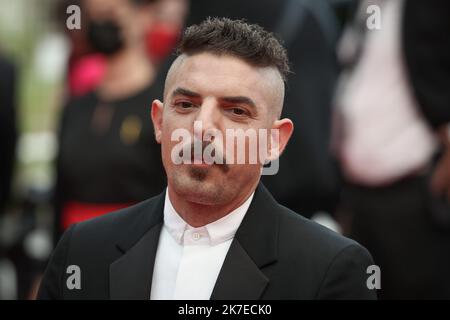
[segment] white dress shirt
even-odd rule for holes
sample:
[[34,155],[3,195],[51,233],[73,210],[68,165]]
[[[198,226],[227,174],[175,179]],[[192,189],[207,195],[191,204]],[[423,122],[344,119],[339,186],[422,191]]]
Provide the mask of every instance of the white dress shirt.
[[379,1],[383,13],[382,18],[382,26],[380,30],[368,30],[364,49],[358,65],[345,83],[338,102],[339,117],[343,123],[338,126],[345,127],[339,149],[339,154],[345,175],[350,181],[369,186],[377,186],[391,183],[426,166],[435,149],[436,145],[434,134],[421,113],[412,91],[405,68],[401,45],[401,35],[402,7],[405,1]]
[[164,211],[164,223],[161,232],[154,266],[150,300],[206,300],[210,298],[212,292],[226,255],[236,232],[248,209],[253,198],[253,194],[239,207],[222,218],[202,227],[195,228],[186,223],[175,210],[169,198],[167,189],[165,198]]

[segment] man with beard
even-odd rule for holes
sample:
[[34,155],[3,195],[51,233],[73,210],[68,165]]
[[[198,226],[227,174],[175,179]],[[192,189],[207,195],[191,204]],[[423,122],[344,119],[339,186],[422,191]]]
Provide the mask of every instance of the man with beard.
[[[164,102],[153,100],[151,114],[157,142],[161,144],[162,161],[167,175],[168,187],[162,194],[134,206],[99,218],[73,225],[63,236],[53,254],[43,279],[39,294],[40,299],[350,299],[373,299],[377,294],[368,288],[368,267],[373,264],[370,254],[358,244],[304,218],[277,203],[259,181],[264,163],[276,160],[286,146],[293,130],[293,123],[288,119],[280,119],[284,96],[284,80],[289,70],[286,52],[274,36],[258,26],[216,17],[187,29],[179,46],[179,55],[170,68],[165,82]],[[221,139],[234,132],[241,144]],[[252,132],[258,137],[258,144],[252,143]]]

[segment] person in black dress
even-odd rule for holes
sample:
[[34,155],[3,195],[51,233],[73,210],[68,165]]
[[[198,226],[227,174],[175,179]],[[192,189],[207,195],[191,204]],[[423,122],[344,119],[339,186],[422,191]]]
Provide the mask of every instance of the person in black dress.
[[56,213],[55,226],[55,242],[66,228],[72,224],[125,207],[160,193],[165,185],[164,171],[161,163],[159,145],[154,141],[150,115],[151,100],[163,95],[163,78],[159,77],[155,66],[150,60],[146,52],[144,40],[155,16],[155,6],[158,1],[115,0],[111,1],[93,0],[82,2],[83,11],[90,18],[87,33],[92,48],[106,56],[106,70],[103,79],[95,90],[80,97],[70,98],[62,113],[59,135],[59,153],[57,161],[57,178],[55,194]]

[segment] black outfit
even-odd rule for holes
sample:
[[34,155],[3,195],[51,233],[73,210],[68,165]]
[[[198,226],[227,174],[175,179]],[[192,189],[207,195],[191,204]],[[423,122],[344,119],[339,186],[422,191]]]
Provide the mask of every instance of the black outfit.
[[[278,174],[271,176],[265,176],[261,179],[278,201],[289,208],[309,218],[318,211],[333,212],[338,199],[339,191],[338,166],[330,150],[331,102],[338,71],[337,64],[334,54],[334,43],[330,43],[325,28],[321,24],[317,16],[321,9],[308,8],[301,5],[302,1],[290,0],[291,3],[298,2],[299,15],[291,35],[279,32],[288,52],[292,73],[288,76],[286,88],[286,96],[282,116],[289,118],[293,121],[295,127],[287,148],[280,158]],[[308,1],[315,4],[321,1]],[[278,28],[281,32],[285,28]],[[330,5],[323,3],[325,7]]]
[[[382,272],[381,283],[382,288],[378,293],[380,299],[450,299],[450,279],[444,276],[450,268],[450,206],[440,199],[434,198],[430,191],[430,177],[436,159],[430,159],[430,168],[428,173],[411,175],[389,185],[377,187],[368,187],[347,183],[342,196],[342,212],[349,223],[349,236],[369,249]],[[446,1],[417,1],[407,0],[404,4],[402,20],[402,48],[407,74],[424,119],[432,127],[437,127],[450,121],[450,48],[447,34],[450,30],[450,3]]]
[[[367,267],[373,263],[370,254],[357,243],[304,218],[277,203],[261,183],[257,188],[251,204],[233,240],[215,285],[211,299],[376,299],[376,292],[367,288]],[[150,295],[152,276],[159,236],[163,224],[164,192],[158,196],[128,208],[72,226],[63,236],[52,256],[42,281],[38,295],[38,299],[149,299]],[[70,265],[78,265],[81,271],[81,289],[69,290],[66,284],[69,275],[65,269]]]
[[368,248],[381,271],[381,290],[377,291],[379,299],[450,299],[450,279],[445,276],[450,268],[450,230],[446,230],[434,220],[429,193],[429,180],[426,175],[406,178],[389,186],[374,188],[352,185],[347,186],[343,195],[343,209],[351,213],[351,231],[349,236]]
[[450,2],[443,0],[417,1],[406,0],[404,9],[402,42],[407,71],[422,112],[430,124],[434,127],[450,122],[450,42],[447,37],[450,32]]
[[[107,102],[101,101],[95,91],[81,97],[72,99],[64,109],[62,118],[60,134],[60,149],[57,165],[57,184],[56,189],[57,219],[59,222],[62,208],[69,201],[75,201],[84,203],[107,204],[116,203],[133,204],[160,193],[166,185],[159,144],[155,140],[153,127],[150,116],[151,104],[154,99],[161,98],[163,93],[163,78],[158,78],[152,85],[124,99]],[[55,229],[60,229],[58,224]]]
[[17,136],[15,117],[15,91],[16,87],[15,72],[15,68],[11,63],[0,56],[0,215],[9,197],[14,161],[15,148]]

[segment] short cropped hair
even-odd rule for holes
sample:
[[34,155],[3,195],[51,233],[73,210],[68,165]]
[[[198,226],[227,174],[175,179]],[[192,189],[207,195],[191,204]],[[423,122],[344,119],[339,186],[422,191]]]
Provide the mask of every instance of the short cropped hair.
[[191,55],[203,52],[208,52],[216,54],[228,54],[242,59],[251,65],[261,67],[276,67],[285,82],[290,71],[289,67],[289,63],[286,50],[274,35],[256,24],[249,24],[242,20],[233,20],[226,18],[208,18],[200,24],[191,26],[186,29],[178,46],[177,53]]

